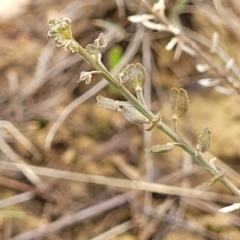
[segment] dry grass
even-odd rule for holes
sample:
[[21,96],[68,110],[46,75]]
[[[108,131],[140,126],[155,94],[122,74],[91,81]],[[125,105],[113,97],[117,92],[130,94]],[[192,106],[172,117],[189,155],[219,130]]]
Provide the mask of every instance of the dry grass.
[[[46,38],[47,30],[47,21],[50,16],[71,18],[74,37],[83,47],[92,42],[103,31],[108,40],[108,46],[102,54],[104,64],[109,68],[109,52],[116,46],[122,50],[122,58],[112,71],[115,76],[130,62],[142,62],[146,68],[149,78],[145,90],[145,102],[155,112],[160,112],[164,119],[171,127],[171,115],[169,107],[169,92],[172,87],[183,87],[188,91],[191,109],[178,123],[178,133],[196,147],[198,136],[205,127],[210,127],[213,134],[210,152],[219,158],[214,164],[220,169],[225,169],[227,175],[234,183],[236,187],[240,187],[239,165],[239,87],[240,72],[239,45],[240,5],[237,0],[225,1],[202,1],[194,0],[182,11],[181,20],[185,34],[182,40],[196,51],[196,57],[182,52],[178,61],[174,61],[174,50],[166,52],[165,47],[172,37],[170,33],[151,31],[128,21],[127,17],[140,11],[149,12],[147,6],[141,5],[139,1],[106,0],[76,1],[39,1],[28,3],[17,16],[6,19],[0,19],[0,42],[1,46],[0,55],[0,105],[1,111],[0,132],[1,168],[0,187],[1,192],[0,207],[0,239],[6,240],[49,239],[53,240],[70,239],[90,240],[121,239],[128,240],[141,239],[165,240],[176,239],[240,239],[239,233],[240,221],[238,213],[224,214],[218,212],[219,208],[240,201],[240,197],[234,196],[220,181],[214,182],[209,174],[180,149],[174,149],[171,153],[164,155],[157,155],[144,154],[144,148],[154,144],[163,144],[170,141],[167,136],[155,129],[150,133],[124,120],[118,112],[110,112],[96,106],[95,97],[99,94],[116,99],[121,98],[115,90],[108,86],[106,81],[96,75],[90,85],[77,84],[80,72],[91,69],[78,55],[73,55],[55,47],[54,43]],[[198,79],[220,79],[222,88],[207,88],[200,85]],[[207,63],[211,69],[201,74],[195,69],[198,63]],[[168,17],[174,18],[173,1],[166,1]],[[214,45],[211,39],[216,31],[219,35],[219,44]],[[208,159],[213,158],[209,152],[203,155]],[[236,61],[230,66],[232,58]]]

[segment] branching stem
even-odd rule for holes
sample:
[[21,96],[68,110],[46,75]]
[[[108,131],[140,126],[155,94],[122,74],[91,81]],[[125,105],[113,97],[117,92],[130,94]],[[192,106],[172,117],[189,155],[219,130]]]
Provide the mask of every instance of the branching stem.
[[[121,82],[110,73],[102,63],[99,50],[106,45],[107,42],[104,39],[102,34],[100,34],[98,39],[95,41],[94,45],[91,44],[87,46],[86,50],[73,39],[71,29],[71,20],[68,18],[58,19],[58,20],[51,18],[49,21],[49,28],[48,37],[54,38],[58,47],[62,47],[66,50],[70,50],[74,53],[78,52],[83,58],[87,62],[97,71],[114,87],[135,107],[139,112],[152,122],[154,120],[156,123],[156,117],[154,113],[147,109],[143,101],[136,98]],[[203,158],[200,154],[196,154],[194,149],[187,144],[182,138],[162,121],[159,121],[157,126],[176,143],[186,152],[190,154],[193,159],[199,164],[205,168],[214,176],[218,175],[219,171],[211,165],[211,163]],[[225,186],[231,190],[235,195],[240,196],[240,192],[238,188],[233,185],[226,177],[223,177],[221,181],[225,184]],[[166,21],[165,17],[163,20]]]
[[[92,67],[101,72],[102,76],[113,86],[118,89],[123,96],[137,109],[146,117],[151,121],[152,121],[155,115],[142,104],[132,93],[128,91],[128,89],[115,78],[104,66],[101,61],[97,61],[81,46],[76,42],[78,46],[78,52]],[[162,121],[160,121],[157,126],[160,129],[174,141],[180,143],[180,147],[190,155],[198,164],[202,166],[209,171],[213,175],[215,176],[219,173],[211,165],[211,164],[200,155],[195,155],[195,150],[187,144],[184,140],[179,137],[179,135],[170,128]],[[225,177],[221,180],[226,187],[232,191],[234,195],[240,196],[240,192],[238,188],[237,188]]]

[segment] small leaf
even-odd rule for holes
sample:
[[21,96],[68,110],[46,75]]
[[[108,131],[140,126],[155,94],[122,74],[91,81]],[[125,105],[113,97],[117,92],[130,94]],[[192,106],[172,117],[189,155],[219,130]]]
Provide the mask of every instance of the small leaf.
[[160,145],[156,145],[149,147],[151,148],[145,149],[146,154],[147,153],[167,153],[171,151],[175,145],[179,145],[179,143],[166,143],[168,144]]
[[117,110],[119,107],[118,102],[112,99],[103,97],[104,96],[98,95],[96,99],[97,99],[97,105],[100,107],[110,110]]
[[133,106],[124,106],[122,112],[123,116],[129,121],[136,124],[142,124],[149,123],[149,119],[147,118]]
[[208,127],[203,130],[203,131],[200,135],[198,141],[198,143],[196,147],[197,151],[199,151],[203,153],[207,151],[208,151],[208,148],[209,150],[212,134],[212,133],[209,129]]
[[189,102],[188,98],[187,93],[184,89],[180,88],[181,89],[173,88],[171,89],[170,98],[170,107],[173,115],[172,116],[173,119],[176,120],[182,116],[188,110],[189,106]]

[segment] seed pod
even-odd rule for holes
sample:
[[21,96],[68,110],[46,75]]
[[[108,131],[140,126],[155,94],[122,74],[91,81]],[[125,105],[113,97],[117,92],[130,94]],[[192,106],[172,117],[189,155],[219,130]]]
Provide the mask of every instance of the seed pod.
[[98,95],[96,99],[97,99],[97,105],[100,107],[110,110],[115,110],[119,108],[119,104],[118,106],[117,101],[114,100],[109,98],[106,98],[100,95]]
[[172,116],[173,119],[176,120],[182,116],[188,110],[189,106],[189,102],[188,98],[187,93],[184,89],[180,88],[181,89],[173,88],[171,89],[170,98],[170,107],[173,115]]
[[207,151],[208,151],[208,148],[209,150],[212,134],[212,133],[209,129],[208,127],[203,130],[203,131],[200,135],[198,141],[198,143],[196,147],[197,151],[199,151],[203,153]]
[[122,112],[123,116],[129,121],[136,124],[142,124],[149,123],[149,119],[147,118],[133,106],[124,106]]
[[146,154],[147,153],[168,153],[172,150],[175,145],[180,145],[177,143],[166,143],[168,144],[160,145],[156,145],[149,147],[151,148],[145,149]]

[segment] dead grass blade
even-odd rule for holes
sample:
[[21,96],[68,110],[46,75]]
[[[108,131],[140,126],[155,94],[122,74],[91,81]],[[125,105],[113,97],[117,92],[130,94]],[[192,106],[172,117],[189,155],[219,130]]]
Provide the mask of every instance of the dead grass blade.
[[129,194],[121,194],[112,198],[95,205],[85,209],[81,210],[78,212],[74,214],[60,218],[60,219],[45,226],[42,226],[36,229],[19,235],[9,239],[10,240],[25,240],[36,239],[36,238],[45,236],[45,235],[53,232],[58,231],[64,228],[80,222],[87,219],[103,213],[112,209],[120,206],[126,203],[129,199]]
[[[140,181],[134,181],[123,179],[107,177],[101,176],[78,173],[47,168],[39,167],[32,166],[29,166],[34,173],[40,175],[71,180],[89,183],[99,184],[116,187],[136,190],[153,192],[167,195],[180,196],[189,198],[193,198],[211,201],[215,201],[227,203],[231,203],[240,202],[240,197],[234,196],[224,194],[220,194],[212,192],[206,192],[201,190],[184,188],[182,187],[170,186],[161,184],[151,183]],[[7,168],[14,170],[18,170],[20,164],[10,164],[12,163],[7,164],[1,161],[0,163],[0,167]]]

